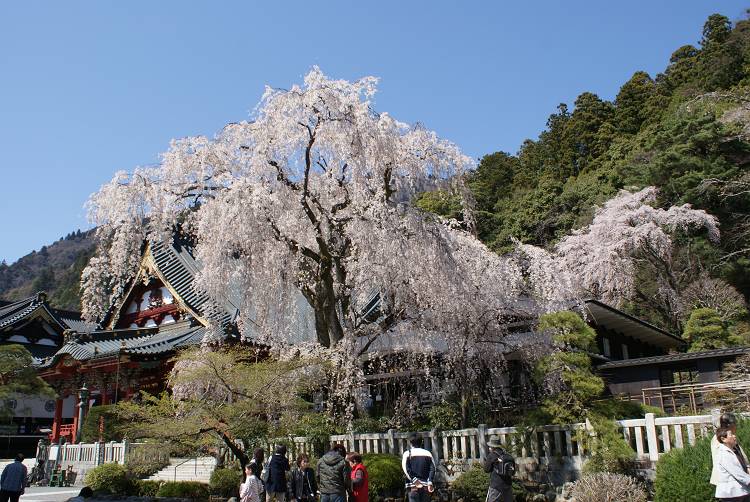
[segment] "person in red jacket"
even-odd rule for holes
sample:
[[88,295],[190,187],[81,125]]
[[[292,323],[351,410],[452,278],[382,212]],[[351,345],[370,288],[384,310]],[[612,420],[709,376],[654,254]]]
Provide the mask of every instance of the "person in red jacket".
[[353,452],[346,456],[351,469],[351,485],[352,497],[350,498],[350,502],[368,502],[368,494],[369,484],[368,480],[369,476],[366,468],[362,462],[362,457],[358,452]]

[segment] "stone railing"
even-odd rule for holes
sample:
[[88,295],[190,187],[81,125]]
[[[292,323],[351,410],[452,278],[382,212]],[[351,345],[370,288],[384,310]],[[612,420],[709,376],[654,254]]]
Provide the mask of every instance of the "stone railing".
[[39,445],[36,457],[45,461],[45,471],[48,477],[56,466],[67,470],[70,466],[77,474],[77,483],[81,480],[87,471],[94,467],[107,463],[113,463],[124,464],[130,460],[169,462],[169,450],[162,445],[151,443],[134,443],[124,440],[124,442],[65,444]]
[[[584,446],[578,442],[582,434],[593,435],[590,424],[581,423],[568,425],[549,425],[530,428],[507,427],[499,428],[488,428],[482,424],[477,428],[443,431],[425,431],[416,433],[423,438],[425,447],[430,450],[439,468],[439,474],[445,481],[450,481],[484,457],[487,451],[486,442],[494,437],[515,455],[521,477],[540,481],[560,483],[577,477],[588,454]],[[656,418],[654,414],[649,413],[642,419],[624,420],[618,421],[624,438],[636,453],[637,459],[647,469],[652,468],[660,455],[672,449],[694,444],[697,438],[712,434],[717,417],[710,415]],[[344,445],[348,451],[356,451],[363,454],[382,453],[400,455],[408,449],[408,432],[389,431],[384,433],[371,433],[336,435],[330,437],[331,444],[339,443]]]

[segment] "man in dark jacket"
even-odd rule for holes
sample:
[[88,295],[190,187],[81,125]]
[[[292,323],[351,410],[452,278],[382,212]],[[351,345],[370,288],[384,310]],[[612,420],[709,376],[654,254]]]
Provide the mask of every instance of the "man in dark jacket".
[[282,445],[277,447],[275,452],[272,456],[268,463],[267,470],[267,479],[265,487],[267,502],[285,502],[287,490],[287,485],[286,472],[290,470],[290,465],[286,456],[287,450],[286,446]]
[[403,453],[402,460],[402,469],[408,480],[408,496],[409,502],[427,502],[430,498],[430,493],[434,492],[433,484],[436,468],[433,456],[431,452],[423,448],[423,440],[417,433],[411,433],[408,439],[410,446],[408,450]]
[[[498,441],[492,438],[487,444],[489,451],[483,462],[483,467],[486,473],[490,473],[490,480],[487,498],[485,502],[513,502],[512,481],[512,474],[507,466],[512,462],[512,470],[516,469],[512,457],[503,449],[503,445]],[[506,466],[505,473],[503,469],[504,464]]]
[[332,450],[325,454],[317,463],[317,470],[319,491],[321,495],[320,502],[345,502],[347,492],[349,485],[350,470],[345,459],[346,451],[342,445],[335,445]]

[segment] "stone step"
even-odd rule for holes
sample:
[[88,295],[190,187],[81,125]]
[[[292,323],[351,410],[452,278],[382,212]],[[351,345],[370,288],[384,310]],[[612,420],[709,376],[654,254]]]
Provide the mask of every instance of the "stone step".
[[174,481],[196,481],[208,483],[211,475],[215,469],[216,460],[212,457],[199,457],[198,459],[174,458],[170,459],[170,464],[161,470],[149,477],[150,480]]

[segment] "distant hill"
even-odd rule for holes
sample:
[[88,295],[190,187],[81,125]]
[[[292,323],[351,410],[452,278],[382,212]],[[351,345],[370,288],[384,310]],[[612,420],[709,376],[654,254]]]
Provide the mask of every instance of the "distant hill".
[[80,275],[95,250],[94,230],[84,232],[77,230],[42,248],[38,251],[33,251],[9,266],[4,260],[0,265],[0,299],[9,300],[17,300],[28,297],[40,290],[46,291],[51,305],[63,309],[80,310],[80,295],[79,291]]

